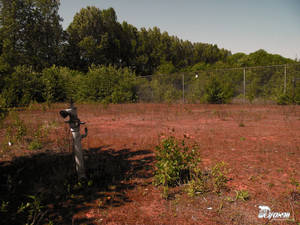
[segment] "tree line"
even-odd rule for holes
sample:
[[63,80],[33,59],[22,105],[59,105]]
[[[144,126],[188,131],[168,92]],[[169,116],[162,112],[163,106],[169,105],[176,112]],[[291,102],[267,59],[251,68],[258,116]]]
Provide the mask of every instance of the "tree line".
[[[89,100],[114,102],[135,101],[137,90],[134,83],[128,84],[136,77],[153,74],[169,74],[179,72],[191,72],[213,68],[217,68],[279,64],[290,64],[296,61],[277,55],[272,55],[262,49],[248,55],[243,53],[232,54],[229,50],[221,49],[216,45],[204,43],[193,43],[170,35],[166,32],[161,32],[158,27],[137,29],[134,25],[129,24],[125,21],[120,23],[117,18],[117,14],[113,8],[101,9],[91,6],[82,9],[76,14],[68,27],[64,30],[61,25],[62,19],[58,12],[60,4],[59,0],[0,0],[0,87],[1,91],[0,102],[9,107],[27,104],[31,101],[43,102],[48,101],[64,101],[71,96],[79,100],[89,99]],[[89,84],[96,88],[92,94],[87,92],[86,88],[90,88]]]

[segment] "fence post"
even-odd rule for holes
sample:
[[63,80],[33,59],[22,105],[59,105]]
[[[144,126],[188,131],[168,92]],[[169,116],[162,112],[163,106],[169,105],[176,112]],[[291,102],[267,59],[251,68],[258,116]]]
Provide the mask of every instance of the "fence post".
[[246,68],[243,68],[243,90],[244,100],[244,104],[246,101]]
[[185,102],[185,88],[184,86],[185,82],[184,81],[185,77],[183,72],[182,77],[182,86],[183,100],[183,105]]
[[286,94],[287,79],[287,65],[285,65],[284,68],[284,94]]

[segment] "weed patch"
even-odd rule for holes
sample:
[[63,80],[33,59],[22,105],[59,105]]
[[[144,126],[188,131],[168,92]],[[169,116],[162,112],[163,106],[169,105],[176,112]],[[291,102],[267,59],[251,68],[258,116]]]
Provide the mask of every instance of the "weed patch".
[[182,139],[181,143],[172,136],[161,141],[161,144],[156,148],[157,152],[157,157],[156,170],[154,180],[154,185],[163,185],[163,197],[168,198],[170,188],[185,183],[186,187],[185,189],[188,195],[192,197],[199,194],[203,194],[209,192],[220,193],[222,189],[226,189],[226,183],[228,180],[226,177],[226,165],[224,162],[220,162],[207,171],[203,171],[200,167],[200,158],[198,149],[195,145],[190,149]]
[[197,150],[196,150],[195,146],[191,149],[187,147],[183,139],[180,144],[175,138],[176,137],[171,136],[171,137],[164,139],[159,146],[156,147],[156,157],[157,161],[156,166],[156,170],[154,180],[154,185],[163,185],[164,191],[164,196],[167,196],[169,186],[175,186],[185,182],[189,180],[190,175],[190,171],[197,166],[200,161]]
[[235,200],[240,200],[238,199],[245,201],[249,200],[250,198],[249,192],[246,190],[236,190],[235,193],[236,191],[236,195]]

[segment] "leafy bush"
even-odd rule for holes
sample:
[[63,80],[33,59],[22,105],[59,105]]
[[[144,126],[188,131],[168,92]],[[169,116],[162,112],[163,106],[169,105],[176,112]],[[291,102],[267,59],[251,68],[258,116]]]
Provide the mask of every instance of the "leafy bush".
[[205,92],[204,97],[205,102],[213,104],[219,104],[228,103],[229,101],[233,96],[233,88],[232,88],[230,83],[228,82],[224,82],[222,83],[217,77],[213,76],[208,80],[204,88]]
[[284,94],[280,94],[276,96],[276,101],[278,105],[286,105],[290,104],[292,100],[291,101],[290,96],[287,96],[289,95],[282,93]]
[[176,68],[175,67],[172,63],[173,62],[164,62],[158,66],[157,71],[158,74],[171,74],[175,72],[176,72]]
[[16,141],[18,142],[23,141],[24,138],[27,134],[27,129],[26,125],[23,120],[19,117],[18,113],[14,112],[10,112],[9,117],[12,119],[12,123],[8,125],[6,132],[7,139],[9,139],[9,141]]
[[166,103],[174,102],[181,99],[182,93],[182,75],[178,74],[173,74],[169,75],[154,75],[152,78],[151,85],[153,96],[153,100],[157,102],[168,102]]
[[250,198],[249,192],[246,190],[239,190],[237,191],[236,189],[235,193],[236,191],[236,195],[235,200],[240,200],[238,199],[245,201],[249,200]]
[[35,139],[29,143],[28,148],[30,150],[37,150],[42,148],[43,146],[41,142],[39,140]]
[[42,93],[44,99],[48,102],[59,102],[64,101],[67,99],[66,90],[66,85],[68,82],[68,80],[61,76],[61,72],[59,67],[53,66],[51,68],[47,68],[42,71],[42,81],[44,88],[43,92]]
[[128,69],[118,69],[112,66],[104,67],[106,66],[91,66],[86,76],[83,82],[84,82],[81,92],[83,93],[81,97],[87,100],[114,103],[120,103],[133,101],[136,97],[135,84],[135,74]]
[[2,96],[1,94],[0,96],[0,124],[1,126],[2,122],[7,115],[8,111],[6,107],[5,100]]
[[136,82],[136,96],[139,102],[152,102],[153,100],[153,89],[151,85],[151,82],[148,81],[147,78],[145,78],[139,77]]
[[44,133],[42,127],[39,127],[34,131],[32,140],[31,141],[28,146],[29,149],[32,150],[37,150],[42,148],[43,146],[42,141],[42,137],[47,135],[46,134],[45,131]]
[[226,183],[228,180],[226,176],[226,172],[227,172],[226,168],[226,164],[224,162],[220,162],[216,164],[211,170],[212,179],[214,188],[213,191],[217,193],[219,193],[221,190],[226,188]]
[[188,195],[192,197],[198,194],[202,194],[207,192],[211,192],[220,193],[222,189],[227,189],[226,184],[228,180],[226,176],[226,164],[223,162],[219,162],[209,170],[207,171],[203,171],[198,168],[195,168],[192,170],[191,177],[190,181],[188,183],[186,191],[187,191]]
[[5,81],[5,85],[2,92],[2,96],[5,100],[5,105],[8,107],[24,106],[28,105],[31,101],[36,100],[34,101],[40,102],[44,100],[41,94],[43,88],[40,81],[40,74],[33,72],[31,68],[26,66],[19,66],[15,68],[15,71],[10,75],[12,76],[7,77]]
[[191,149],[186,146],[183,139],[179,144],[175,137],[171,136],[171,137],[164,139],[159,146],[156,147],[157,153],[156,157],[157,161],[156,166],[156,170],[154,180],[155,185],[164,185],[164,195],[167,195],[168,186],[175,186],[180,183],[188,181],[192,168],[197,167],[197,165],[200,161],[199,156],[198,158],[198,153],[195,147],[191,148]]
[[163,195],[166,199],[169,194],[169,187],[173,187],[183,183],[187,183],[186,190],[189,196],[194,196],[198,194],[202,194],[208,192],[220,193],[222,190],[227,189],[226,184],[228,180],[226,176],[227,171],[225,162],[220,162],[207,171],[202,170],[199,165],[200,161],[199,153],[195,145],[191,148],[187,147],[184,140],[180,142],[175,139],[176,138],[172,136],[162,140],[163,141],[156,148],[156,160],[157,158],[156,169],[154,179],[154,185],[163,185]]

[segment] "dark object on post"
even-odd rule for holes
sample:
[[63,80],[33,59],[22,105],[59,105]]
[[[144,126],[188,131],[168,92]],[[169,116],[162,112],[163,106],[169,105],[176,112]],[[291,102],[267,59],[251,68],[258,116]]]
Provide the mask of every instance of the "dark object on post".
[[78,179],[80,180],[82,179],[86,179],[85,169],[84,162],[83,154],[81,144],[81,139],[86,137],[88,132],[88,128],[85,128],[85,134],[81,135],[80,132],[80,125],[85,123],[80,121],[80,120],[77,115],[77,109],[78,108],[74,107],[72,99],[71,98],[70,107],[71,108],[65,109],[60,111],[60,115],[64,118],[68,117],[69,115],[69,120],[64,122],[69,123],[69,124],[73,139],[73,149],[75,157],[76,170],[78,175]]

